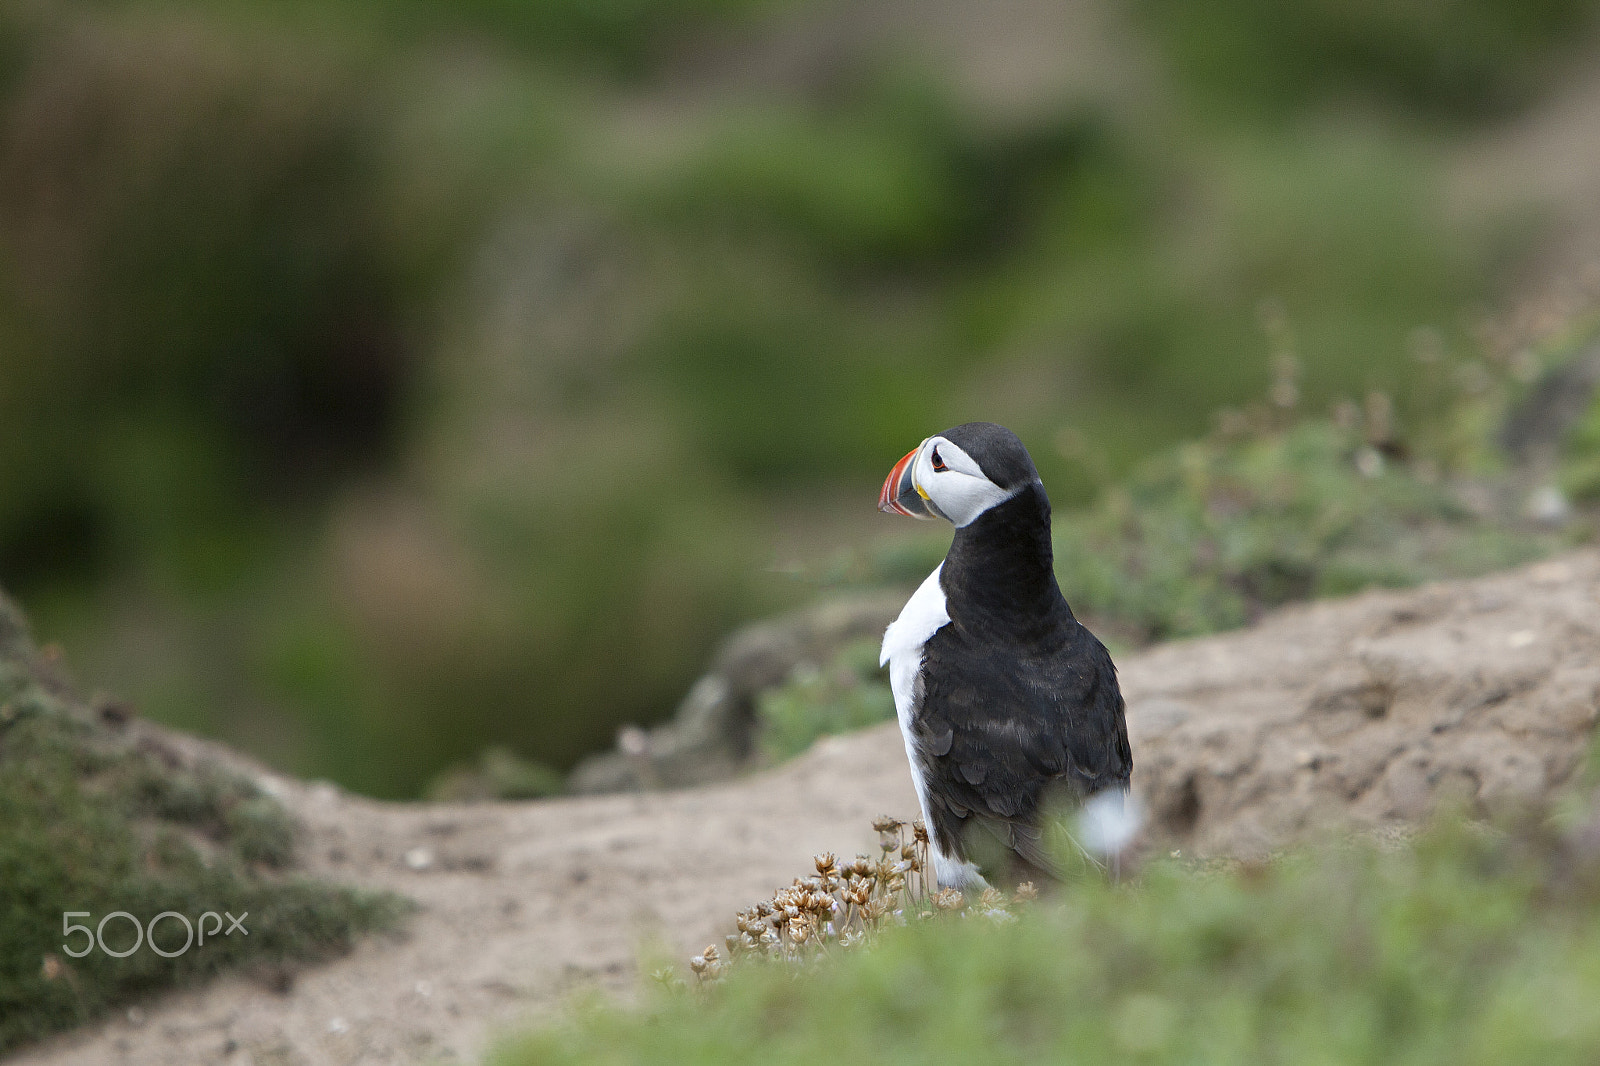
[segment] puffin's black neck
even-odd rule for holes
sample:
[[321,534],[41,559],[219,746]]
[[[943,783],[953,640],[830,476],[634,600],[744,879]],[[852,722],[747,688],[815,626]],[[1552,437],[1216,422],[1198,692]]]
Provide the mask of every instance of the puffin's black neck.
[[1003,632],[1018,640],[1046,639],[1073,618],[1054,576],[1049,504],[1041,484],[1034,482],[1014,497],[987,510],[968,525],[957,529],[940,577],[951,619],[964,627]]

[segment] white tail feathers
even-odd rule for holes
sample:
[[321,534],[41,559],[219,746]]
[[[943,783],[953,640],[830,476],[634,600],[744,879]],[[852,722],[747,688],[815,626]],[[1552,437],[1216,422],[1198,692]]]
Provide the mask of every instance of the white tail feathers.
[[1143,806],[1136,797],[1118,788],[1103,791],[1090,798],[1082,807],[1077,820],[1077,838],[1087,850],[1106,860],[1116,860],[1132,844],[1144,822]]

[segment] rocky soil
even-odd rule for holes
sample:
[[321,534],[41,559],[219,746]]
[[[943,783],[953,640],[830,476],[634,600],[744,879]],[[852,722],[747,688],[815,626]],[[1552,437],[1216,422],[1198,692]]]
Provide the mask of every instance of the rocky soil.
[[[823,742],[787,766],[736,781],[689,790],[479,805],[384,804],[255,771],[305,821],[307,867],[316,874],[406,893],[422,905],[402,936],[366,943],[344,960],[301,972],[229,977],[199,990],[171,996],[17,1054],[17,1066],[197,1063],[321,1064],[473,1061],[503,1029],[548,1015],[585,990],[628,996],[644,973],[721,937],[733,912],[805,870],[813,852],[868,849],[875,813],[913,814],[914,803],[899,737],[891,725]],[[1247,631],[1159,647],[1121,662],[1136,760],[1135,784],[1152,816],[1145,846],[1247,856],[1318,833],[1410,825],[1441,802],[1484,813],[1556,792],[1582,765],[1600,706],[1600,552],[1585,551],[1491,578],[1286,609]],[[193,757],[237,758],[185,737],[177,739]]]

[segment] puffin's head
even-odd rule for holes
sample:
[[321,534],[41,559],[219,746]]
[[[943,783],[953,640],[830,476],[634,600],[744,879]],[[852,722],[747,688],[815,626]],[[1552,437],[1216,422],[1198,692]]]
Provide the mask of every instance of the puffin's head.
[[962,528],[992,507],[1014,496],[1040,479],[1029,453],[1014,433],[994,423],[976,422],[959,426],[928,438],[894,465],[880,492],[879,510],[919,518],[943,518]]

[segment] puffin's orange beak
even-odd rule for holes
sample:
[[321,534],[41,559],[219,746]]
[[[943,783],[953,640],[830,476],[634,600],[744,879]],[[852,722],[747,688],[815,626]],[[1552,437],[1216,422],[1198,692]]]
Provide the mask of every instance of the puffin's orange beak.
[[879,510],[888,513],[894,513],[915,518],[934,518],[925,500],[917,489],[913,476],[915,461],[922,448],[920,444],[895,464],[880,490]]

